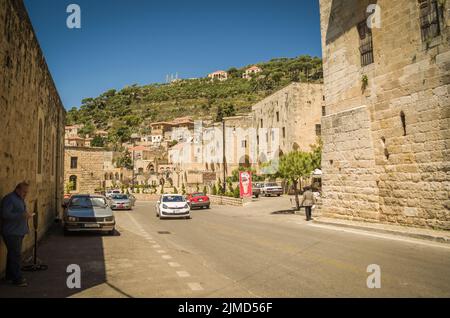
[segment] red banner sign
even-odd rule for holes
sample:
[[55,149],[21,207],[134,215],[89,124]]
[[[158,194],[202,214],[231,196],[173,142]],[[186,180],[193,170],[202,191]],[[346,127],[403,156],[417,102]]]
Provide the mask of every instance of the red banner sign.
[[252,191],[252,176],[251,172],[240,172],[239,176],[240,182],[240,195],[243,199],[245,197],[249,197],[251,198],[253,194]]

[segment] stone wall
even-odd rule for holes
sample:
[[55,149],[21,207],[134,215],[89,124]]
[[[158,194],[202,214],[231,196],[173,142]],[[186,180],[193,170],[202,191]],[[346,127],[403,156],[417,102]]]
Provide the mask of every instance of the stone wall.
[[449,43],[450,1],[444,1],[443,16],[440,23],[441,35],[430,41],[422,42],[420,25],[418,0],[376,0],[380,8],[381,28],[373,28],[374,63],[361,67],[360,40],[357,25],[367,18],[366,8],[373,1],[359,0],[320,0],[324,70],[324,86],[327,116],[323,118],[323,137],[324,143],[323,166],[324,178],[323,182],[324,202],[322,212],[326,215],[345,218],[444,229],[450,229],[450,155],[449,151],[450,139],[450,48]]
[[235,198],[223,196],[213,195],[208,195],[212,204],[224,205],[237,206],[243,206],[243,199],[241,198]]
[[[323,98],[323,84],[299,83],[293,83],[256,104],[252,107],[253,127],[258,130],[262,128],[274,128],[279,130],[279,147],[285,154],[297,149],[305,151],[311,151],[310,146],[316,143],[317,139],[321,135],[316,133],[316,126],[321,124]],[[271,145],[272,138],[269,136],[269,141],[268,152],[273,154],[277,151],[276,147]],[[259,138],[261,148],[266,136],[261,135]],[[266,157],[271,155],[265,154]]]
[[[105,177],[104,163],[106,150],[99,148],[72,147],[65,147],[64,182],[67,188],[71,176],[76,177],[76,188],[69,192],[72,194],[93,194],[97,190],[103,188]],[[77,158],[77,163],[75,168],[71,167],[71,158]]]
[[[2,117],[2,130],[0,136],[0,198],[13,190],[16,184],[22,181],[28,181],[31,186],[27,201],[28,210],[32,211],[36,202],[39,217],[38,235],[40,239],[54,220],[61,212],[63,189],[63,156],[65,111],[62,104],[22,1],[2,0],[0,6],[0,110]],[[0,274],[4,269],[6,256],[3,242],[0,242]],[[32,235],[25,238],[24,245],[24,251],[30,249],[33,243]]]

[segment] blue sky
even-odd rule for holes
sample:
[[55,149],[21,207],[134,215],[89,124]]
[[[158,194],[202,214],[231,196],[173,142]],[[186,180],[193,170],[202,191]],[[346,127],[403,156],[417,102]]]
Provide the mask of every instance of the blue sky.
[[[109,89],[119,89],[132,84],[146,84],[165,81],[166,75],[178,72],[181,78],[203,77],[210,72],[235,66],[239,67],[277,57],[293,57],[303,54],[321,56],[320,30],[318,0],[169,0],[163,1],[140,0],[24,0],[52,74],[66,109],[80,106],[82,98],[95,97]],[[68,29],[66,25],[66,7],[74,2],[81,7],[82,29]]]

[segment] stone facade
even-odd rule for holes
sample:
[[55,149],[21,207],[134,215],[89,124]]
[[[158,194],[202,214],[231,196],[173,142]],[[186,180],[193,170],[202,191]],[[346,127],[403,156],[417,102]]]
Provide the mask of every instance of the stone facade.
[[[64,182],[67,188],[69,182],[73,182],[72,187],[71,194],[93,194],[97,190],[103,188],[103,182],[105,179],[104,165],[105,157],[105,150],[99,148],[69,147],[65,147],[65,159]],[[114,174],[112,176],[114,179]]]
[[[65,111],[55,86],[22,1],[2,0],[0,6],[0,112],[2,116],[2,132],[0,136],[0,198],[12,191],[17,183],[24,181],[29,182],[31,186],[27,202],[28,209],[32,212],[36,203],[39,217],[38,238],[42,237],[48,228],[60,214],[63,195],[63,156]],[[6,257],[3,242],[0,242],[0,274],[4,269]],[[33,243],[33,236],[27,236],[24,242],[24,250],[30,249]]]
[[[320,0],[324,70],[324,85],[327,115],[322,120],[322,134],[324,143],[323,164],[323,202],[322,211],[325,215],[341,218],[445,229],[450,229],[450,98],[450,40],[450,1],[386,0],[375,1],[379,7],[381,28],[372,28],[370,34],[364,31],[368,5],[374,1],[356,0]],[[438,32],[424,38],[421,28],[420,16],[431,2],[438,11]],[[361,57],[361,52],[367,52],[369,36],[373,50],[373,64]]]
[[258,161],[263,162],[267,161],[277,155],[286,154],[294,150],[311,151],[310,146],[316,143],[321,133],[321,123],[323,100],[323,84],[297,83],[293,83],[288,86],[280,90],[253,106],[252,111],[253,128],[257,129],[258,133],[258,140],[259,152]]

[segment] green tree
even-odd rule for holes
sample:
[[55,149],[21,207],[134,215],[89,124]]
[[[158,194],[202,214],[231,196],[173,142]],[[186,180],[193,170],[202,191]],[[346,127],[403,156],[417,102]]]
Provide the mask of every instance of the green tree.
[[116,162],[117,167],[126,169],[131,170],[133,169],[133,163],[132,159],[131,154],[127,149],[126,151],[122,153],[121,157],[118,158]]
[[208,193],[208,191],[206,185],[203,187],[203,192],[206,196]]
[[298,191],[302,186],[302,178],[309,177],[314,169],[313,165],[313,161],[311,153],[304,152],[300,151],[294,151],[284,156],[280,159],[279,168],[279,173],[285,180],[289,180],[293,185],[295,193],[296,209],[299,210],[300,208],[299,195]]
[[94,147],[104,147],[106,143],[106,140],[102,137],[98,135],[96,135],[91,142],[91,146]]
[[316,144],[311,146],[312,151],[311,156],[312,156],[312,160],[313,170],[317,169],[321,169],[322,160],[323,142],[321,138],[319,138],[317,143]]

